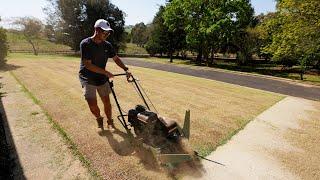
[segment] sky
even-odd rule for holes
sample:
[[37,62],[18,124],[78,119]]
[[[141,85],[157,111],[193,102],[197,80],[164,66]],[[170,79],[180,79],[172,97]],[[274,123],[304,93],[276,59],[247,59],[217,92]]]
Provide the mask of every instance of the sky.
[[[8,27],[7,23],[13,18],[16,17],[32,16],[40,19],[45,23],[46,16],[43,11],[43,8],[46,7],[47,1],[45,0],[0,0],[1,4],[0,9],[0,16],[2,20],[0,23],[0,26]],[[166,0],[110,0],[113,4],[126,13],[125,22],[126,25],[134,25],[139,22],[150,23],[158,10],[160,5],[164,5]],[[275,0],[251,0],[252,6],[254,7],[256,15],[257,14],[271,12],[275,11]]]

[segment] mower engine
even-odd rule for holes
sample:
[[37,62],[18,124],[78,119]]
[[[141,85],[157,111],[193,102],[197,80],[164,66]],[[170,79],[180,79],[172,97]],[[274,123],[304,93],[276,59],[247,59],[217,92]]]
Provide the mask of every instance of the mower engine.
[[135,134],[138,136],[145,138],[152,136],[152,137],[157,136],[164,137],[170,140],[175,140],[175,141],[179,140],[181,134],[179,130],[178,125],[176,121],[162,117],[159,116],[155,113],[146,109],[145,107],[141,105],[137,105],[134,109],[129,110],[128,117],[128,121],[134,129]]

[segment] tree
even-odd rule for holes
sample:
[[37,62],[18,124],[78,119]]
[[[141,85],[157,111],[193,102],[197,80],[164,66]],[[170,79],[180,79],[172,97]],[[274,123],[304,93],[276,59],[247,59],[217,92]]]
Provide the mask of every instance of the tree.
[[[124,35],[124,13],[120,10],[108,0],[75,0],[71,1],[61,0],[48,0],[51,6],[46,8],[46,12],[48,16],[48,21],[52,23],[54,28],[56,32],[63,36],[64,41],[63,42],[71,47],[78,52],[80,42],[83,38],[87,37],[93,34],[93,28],[94,24],[97,19],[104,19],[108,20],[114,32],[109,38],[109,40],[114,46],[117,51],[120,48],[124,47],[125,36]],[[54,20],[56,21],[50,21],[49,17],[54,16],[60,16]]]
[[166,53],[170,58],[170,62],[174,61],[173,60],[173,53],[180,50],[185,47],[185,33],[183,29],[179,29],[169,30],[169,27],[164,23],[164,19],[163,15],[165,11],[165,10],[164,6],[161,6],[158,12],[154,18],[152,24],[151,29],[151,33],[146,49],[150,54],[161,53],[159,54]]
[[272,34],[272,39],[271,43],[265,46],[264,49],[267,52],[272,54],[274,59],[280,61],[287,61],[292,65],[298,62],[300,66],[301,78],[302,79],[307,67],[310,65],[314,65],[319,64],[320,54],[320,5],[318,0],[306,0],[302,1],[298,0],[279,0],[277,6],[277,11],[276,16],[268,21],[266,26],[271,28],[276,26],[278,30],[274,30]]
[[265,60],[270,60],[272,56],[272,54],[263,50],[263,48],[272,42],[272,33],[278,30],[278,24],[275,23],[275,24],[270,23],[271,20],[275,18],[276,14],[277,13],[271,12],[266,14],[261,14],[255,17],[256,21],[256,25],[252,31],[254,31],[255,32],[257,37],[256,42],[256,46],[254,51],[258,56],[267,59]]
[[[242,51],[240,44],[239,38],[245,30],[250,22],[253,12],[251,5],[249,0],[173,0],[168,5],[164,14],[165,24],[168,25],[170,30],[174,29],[183,28],[186,33],[186,40],[189,46],[190,47],[198,52],[197,60],[200,64],[203,58],[208,62],[212,62],[214,53],[220,49],[230,44],[237,47],[237,51]],[[211,61],[208,61],[208,57],[211,52]]]
[[[0,27],[0,65],[4,64],[5,62],[5,57],[7,56],[8,46],[6,32],[6,30]],[[1,18],[0,16],[0,20],[1,22]]]
[[132,43],[134,43],[141,47],[144,47],[144,44],[146,44],[148,40],[147,27],[143,22],[137,24],[132,28],[131,33],[132,39]]
[[21,17],[23,18],[19,18],[13,23],[21,27],[22,32],[28,43],[30,43],[33,49],[34,55],[38,55],[38,51],[35,42],[36,38],[37,40],[41,35],[41,33],[43,26],[42,22],[39,19],[31,17]]

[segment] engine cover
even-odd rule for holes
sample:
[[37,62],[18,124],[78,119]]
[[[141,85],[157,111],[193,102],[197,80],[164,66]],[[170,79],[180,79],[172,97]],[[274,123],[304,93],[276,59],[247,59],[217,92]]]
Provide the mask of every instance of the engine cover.
[[163,136],[168,138],[173,137],[179,136],[180,134],[177,125],[176,121],[162,117],[160,117],[155,113],[151,111],[146,110],[143,106],[139,105],[137,105],[135,109],[133,109],[129,110],[128,116],[128,120],[129,122],[134,128],[136,135],[141,135],[143,134],[147,136],[150,135],[158,135]]

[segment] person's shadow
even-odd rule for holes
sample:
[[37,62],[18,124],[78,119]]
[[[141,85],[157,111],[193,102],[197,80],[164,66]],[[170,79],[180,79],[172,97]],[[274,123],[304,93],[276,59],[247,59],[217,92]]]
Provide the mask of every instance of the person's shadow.
[[[159,162],[153,154],[150,149],[143,147],[142,142],[139,138],[134,136],[131,132],[125,133],[116,128],[115,127],[115,131],[111,132],[107,130],[100,131],[99,134],[101,136],[105,136],[114,152],[121,156],[135,156],[140,159],[141,165],[142,163],[147,170],[157,171],[161,171],[166,173],[173,178],[176,178],[177,175],[181,176],[182,175],[188,175],[193,177],[200,178],[204,171],[199,158],[195,158],[188,162],[180,163],[182,164],[166,165],[160,164]],[[182,150],[180,153],[185,153],[187,152]],[[179,144],[175,145],[179,147]]]

